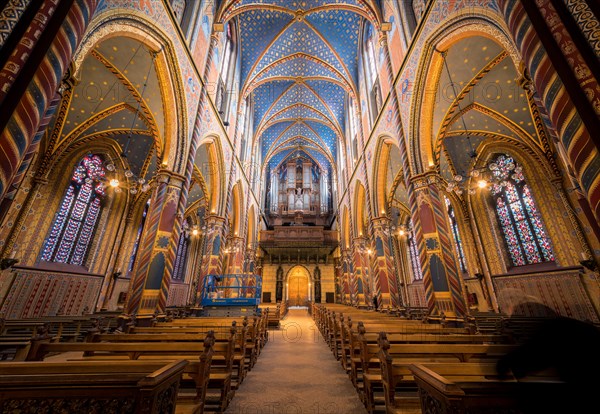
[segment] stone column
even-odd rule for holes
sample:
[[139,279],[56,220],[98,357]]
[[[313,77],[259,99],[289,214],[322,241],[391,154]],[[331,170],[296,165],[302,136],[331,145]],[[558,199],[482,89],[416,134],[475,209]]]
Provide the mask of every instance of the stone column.
[[566,151],[568,159],[595,215],[596,220],[600,221],[600,175],[597,167],[600,163],[600,136],[596,133],[600,122],[600,62],[597,55],[593,50],[593,45],[597,43],[597,35],[594,40],[593,29],[598,23],[598,16],[593,13],[585,0],[573,1],[540,0],[533,2],[499,0],[498,4],[516,44],[531,75],[535,88]]
[[357,292],[355,282],[354,271],[352,263],[352,254],[349,249],[345,249],[341,251],[341,265],[343,284],[344,299],[353,305],[357,304]]
[[[5,7],[21,9],[16,14],[21,24],[13,21],[14,25],[10,30],[11,34],[2,45],[2,51],[6,53],[7,58],[0,63],[0,198],[4,197],[15,177],[27,152],[33,145],[35,136],[54,97],[76,49],[97,7],[98,0],[54,0],[41,3],[31,2],[26,7],[39,7],[36,12],[28,13],[13,2]],[[10,27],[12,22],[5,22]]]
[[223,238],[226,231],[226,222],[225,218],[217,216],[208,216],[205,221],[207,227],[204,231],[205,243],[198,286],[198,297],[201,297],[204,281],[207,275],[217,275],[223,273],[223,255],[224,247]]
[[442,193],[436,188],[440,178],[434,173],[427,173],[412,178],[415,191],[414,198],[417,204],[411,209],[417,213],[412,216],[415,237],[419,252],[423,274],[423,280],[428,304],[432,312],[437,313],[443,312],[448,316],[462,316],[466,315],[466,310],[455,252],[452,242],[452,236],[446,213],[445,204]]
[[372,283],[371,278],[372,276],[370,272],[370,260],[368,252],[370,248],[370,241],[365,237],[357,237],[353,240],[354,286],[358,302],[360,302],[359,280],[362,286],[363,294],[362,304],[367,304],[372,303]]
[[380,288],[382,300],[379,306],[390,306],[394,308],[401,306],[402,300],[398,289],[396,273],[398,271],[395,267],[393,261],[394,256],[391,236],[390,231],[391,220],[386,217],[373,218],[373,225],[375,242],[375,246],[373,254],[373,266],[375,282]]
[[136,263],[133,272],[126,308],[129,314],[134,313],[148,315],[156,311],[163,312],[165,306],[173,268],[173,264],[169,257],[170,246],[179,234],[174,231],[177,212],[184,178],[166,170],[160,170],[156,177],[157,184],[154,189],[139,247]]
[[244,240],[242,237],[232,236],[228,238],[227,243],[228,251],[224,252],[227,254],[227,264],[225,273],[230,274],[238,274],[242,273],[243,266],[244,262]]

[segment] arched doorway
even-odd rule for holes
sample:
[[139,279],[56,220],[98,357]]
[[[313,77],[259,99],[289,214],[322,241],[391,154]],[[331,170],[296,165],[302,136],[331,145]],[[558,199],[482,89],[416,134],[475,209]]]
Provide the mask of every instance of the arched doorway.
[[288,271],[286,286],[287,290],[287,297],[289,306],[307,306],[308,301],[311,300],[310,293],[310,275],[307,269],[302,266],[296,266]]

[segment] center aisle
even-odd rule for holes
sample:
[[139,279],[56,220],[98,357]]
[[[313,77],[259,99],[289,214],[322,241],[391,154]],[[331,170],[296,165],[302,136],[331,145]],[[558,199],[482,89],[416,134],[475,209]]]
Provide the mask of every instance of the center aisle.
[[365,414],[366,410],[360,400],[350,380],[339,363],[334,357],[308,313],[306,309],[290,309],[286,318],[282,321],[280,330],[270,331],[269,341],[263,350],[256,364],[248,374],[240,388],[236,392],[226,413],[235,414],[354,414]]

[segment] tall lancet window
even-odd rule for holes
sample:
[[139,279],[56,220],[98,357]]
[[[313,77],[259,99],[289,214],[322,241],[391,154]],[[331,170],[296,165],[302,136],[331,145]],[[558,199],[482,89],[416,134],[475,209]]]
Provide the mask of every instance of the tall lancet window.
[[498,182],[493,184],[492,191],[493,199],[497,215],[513,265],[518,266],[553,261],[555,260],[552,247],[529,187],[522,172],[522,168],[510,155],[501,154],[489,166]]
[[97,155],[87,155],[80,162],[73,173],[70,183],[60,205],[44,247],[41,258],[45,261],[71,264],[76,265],[83,265],[87,255],[95,230],[102,206],[102,201],[105,195],[105,187],[103,183],[105,175],[102,159]]
[[444,197],[446,202],[447,210],[453,235],[455,242],[456,251],[459,261],[460,268],[463,273],[467,272],[465,256],[461,238],[459,232],[458,225],[455,213],[453,207],[448,198]]
[[182,231],[179,240],[172,276],[172,280],[183,282],[185,278],[185,274],[189,241],[188,237],[184,231]]
[[422,280],[423,278],[422,270],[420,262],[420,257],[416,241],[414,230],[411,230],[409,233],[407,242],[408,246],[408,250],[411,266],[413,273],[413,280],[418,281]]

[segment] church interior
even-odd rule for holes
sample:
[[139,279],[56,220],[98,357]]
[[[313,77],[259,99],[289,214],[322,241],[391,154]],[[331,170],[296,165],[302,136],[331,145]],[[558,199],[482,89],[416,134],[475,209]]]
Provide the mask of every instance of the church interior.
[[[573,348],[560,341],[547,346],[556,352],[580,354],[568,363],[600,369],[598,354],[600,319],[600,6],[596,0],[101,0],[7,0],[0,8],[0,389],[0,413],[60,412],[171,413],[538,413],[569,412],[599,385],[598,379],[580,382],[562,374],[560,361],[540,362],[546,370],[523,382],[521,366],[496,376],[501,361],[535,336],[548,319],[574,322],[559,336],[571,338]],[[542,395],[558,396],[531,408]]]

